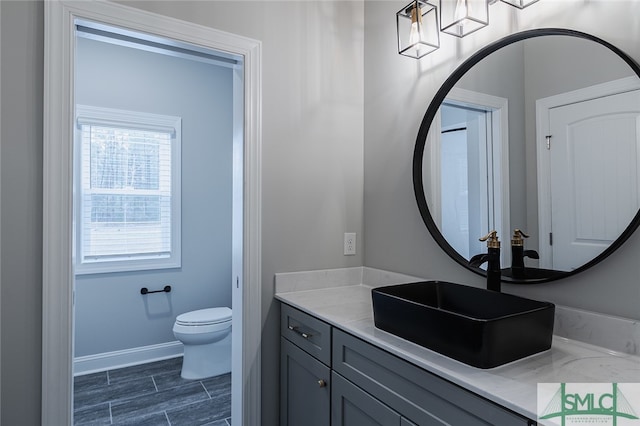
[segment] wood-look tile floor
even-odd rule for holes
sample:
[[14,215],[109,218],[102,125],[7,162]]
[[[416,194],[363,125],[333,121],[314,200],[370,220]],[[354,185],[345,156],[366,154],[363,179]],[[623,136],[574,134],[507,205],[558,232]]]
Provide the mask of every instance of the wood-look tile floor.
[[74,425],[125,425],[148,426],[231,426],[231,374],[200,380],[187,380],[180,377],[182,357],[152,363],[74,377]]

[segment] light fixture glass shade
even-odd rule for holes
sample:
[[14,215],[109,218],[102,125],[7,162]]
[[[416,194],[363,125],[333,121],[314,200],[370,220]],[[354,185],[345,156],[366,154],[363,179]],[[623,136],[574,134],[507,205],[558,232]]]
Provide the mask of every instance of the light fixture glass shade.
[[441,0],[440,7],[440,13],[441,31],[459,37],[463,37],[488,25],[488,0]]
[[522,9],[540,0],[502,0],[503,2],[516,7],[520,9]]
[[414,0],[396,13],[397,25],[398,53],[407,56],[418,59],[439,48],[439,36],[437,18],[437,7],[422,0]]

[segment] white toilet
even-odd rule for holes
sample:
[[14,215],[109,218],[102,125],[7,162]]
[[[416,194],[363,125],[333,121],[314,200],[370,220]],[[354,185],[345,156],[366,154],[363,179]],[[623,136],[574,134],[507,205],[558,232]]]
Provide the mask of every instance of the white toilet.
[[174,335],[184,346],[184,353],[181,377],[187,379],[201,379],[221,375],[231,371],[231,341],[232,309],[225,307],[216,307],[188,312],[177,316],[173,329]]

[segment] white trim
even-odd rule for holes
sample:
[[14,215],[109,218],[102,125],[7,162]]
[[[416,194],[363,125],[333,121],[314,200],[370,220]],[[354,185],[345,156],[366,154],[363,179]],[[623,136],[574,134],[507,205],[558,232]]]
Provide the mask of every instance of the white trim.
[[424,154],[428,154],[427,161],[428,167],[423,166],[423,182],[428,182],[424,187],[426,197],[427,203],[434,222],[440,230],[442,227],[442,219],[441,196],[442,179],[441,160],[441,144],[442,124],[441,109],[439,108],[436,113],[430,127],[426,140],[427,147]]
[[73,364],[74,376],[79,376],[104,371],[136,365],[178,357],[183,355],[184,347],[182,343],[178,341],[174,341],[165,343],[134,348],[79,357],[74,358]]
[[92,106],[78,104],[76,107],[76,122],[79,127],[85,124],[119,127],[133,128],[143,130],[159,131],[173,134],[181,130],[181,118],[176,116],[170,116],[144,112]]
[[43,315],[42,380],[42,425],[68,425],[72,424],[72,316],[72,271],[71,252],[72,183],[72,83],[72,70],[71,61],[73,44],[72,17],[58,2],[45,2],[45,21],[43,145]]
[[[462,105],[485,109],[489,108],[493,109],[491,127],[494,134],[492,139],[501,143],[493,146],[493,155],[492,159],[494,166],[499,165],[498,169],[494,168],[494,179],[500,181],[499,200],[494,200],[494,205],[501,205],[501,211],[494,212],[497,223],[501,224],[501,229],[497,229],[499,236],[504,241],[510,240],[511,234],[510,211],[509,153],[508,99],[455,87],[447,95],[445,101],[453,101]],[[511,261],[511,253],[507,250],[502,250],[502,265],[509,265]]]
[[226,52],[218,51],[212,54],[211,49],[203,48],[187,43],[183,43],[175,39],[171,40],[149,34],[126,30],[118,27],[117,33],[118,37],[114,38],[113,27],[91,21],[75,20],[80,28],[76,33],[77,37],[84,38],[155,53],[229,68],[241,68],[242,60],[235,55]]
[[635,90],[640,89],[640,83],[637,76],[631,76],[551,96],[536,100],[536,140],[538,203],[539,267],[552,269],[552,251],[548,237],[552,231],[551,206],[550,153],[546,146],[546,137],[550,131],[550,110],[554,108]]
[[[244,79],[243,70],[236,68],[233,72],[233,138],[232,195],[232,212],[244,212],[243,187],[245,165],[243,164],[244,154],[244,122],[243,118],[244,102]],[[243,267],[244,223],[245,215],[232,214],[232,300],[233,314],[234,318],[244,318],[243,288],[239,285],[244,282]],[[236,325],[232,330],[231,345],[233,354],[242,353],[244,329]],[[232,389],[243,389],[243,377],[238,374],[232,374],[231,379]],[[242,411],[242,405],[236,400],[239,398],[232,398],[232,418],[238,416]],[[232,372],[241,370],[243,360],[239,357],[232,357],[231,364]]]
[[241,425],[261,425],[261,353],[262,319],[262,172],[262,56],[260,43],[254,41],[245,49],[244,101],[244,146],[243,165],[244,169],[243,228],[242,306],[242,404],[232,401],[232,417],[235,423]]
[[[2,96],[1,83],[0,86],[0,147],[3,145],[1,140],[2,131],[1,133],[2,125]],[[2,300],[1,295],[2,291],[2,287],[1,276],[0,279],[0,318],[1,316],[1,310]],[[2,269],[2,262],[1,247],[0,250],[0,272]],[[0,83],[1,81],[1,74],[2,66],[1,64],[2,60],[0,55]],[[0,368],[0,385],[2,382],[2,368]],[[1,21],[1,15],[2,3],[0,0],[0,23]],[[0,335],[0,354],[2,353],[1,346],[1,332]],[[2,401],[1,392],[2,385],[0,388],[0,402]],[[1,222],[1,215],[2,210],[0,206],[0,224]],[[2,418],[1,411],[1,402],[0,405],[0,419]],[[1,225],[0,228],[0,242],[2,241],[1,236]],[[4,365],[1,363],[1,354],[0,357],[0,366]],[[0,47],[1,45],[1,35],[0,37]],[[0,191],[0,201],[1,199],[1,189]],[[1,163],[1,154],[0,156],[0,165]],[[1,180],[0,182],[0,189],[1,187]],[[1,207],[1,201],[0,204]]]
[[[42,425],[62,426],[72,424],[72,282],[72,152],[74,45],[74,18],[86,19],[153,34],[239,55],[244,57],[244,190],[242,313],[242,318],[233,318],[234,323],[241,322],[243,347],[241,359],[242,399],[232,398],[232,415],[235,423],[246,425],[260,424],[261,336],[261,126],[261,43],[257,41],[194,24],[105,1],[83,1],[51,0],[45,2],[44,110],[43,197],[43,337],[42,376]],[[239,394],[232,384],[232,394]]]

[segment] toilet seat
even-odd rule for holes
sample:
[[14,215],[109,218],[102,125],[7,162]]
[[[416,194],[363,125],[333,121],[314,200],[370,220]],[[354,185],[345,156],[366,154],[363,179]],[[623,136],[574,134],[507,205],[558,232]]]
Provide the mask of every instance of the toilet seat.
[[183,326],[204,326],[224,323],[226,322],[230,322],[232,318],[232,309],[225,307],[218,307],[216,308],[209,308],[188,312],[177,316],[175,324]]

